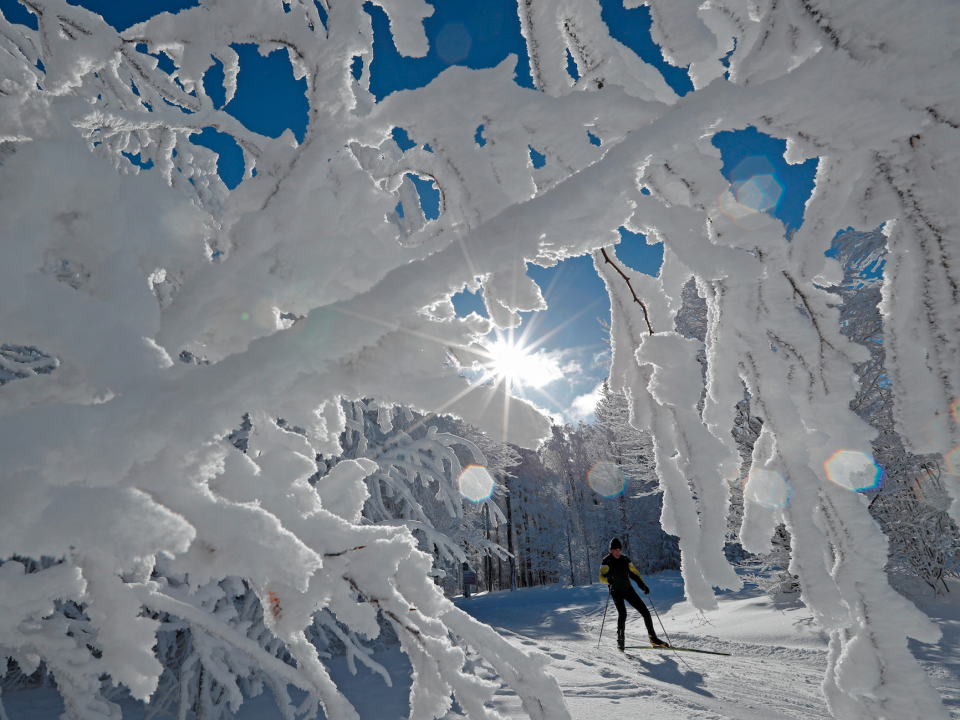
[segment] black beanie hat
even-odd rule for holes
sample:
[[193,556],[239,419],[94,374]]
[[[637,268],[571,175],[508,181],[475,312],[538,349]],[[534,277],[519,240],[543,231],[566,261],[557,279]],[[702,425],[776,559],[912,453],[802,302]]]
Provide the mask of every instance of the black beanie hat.
[[622,549],[622,545],[619,539],[615,537],[610,541],[609,548],[611,551],[615,549]]

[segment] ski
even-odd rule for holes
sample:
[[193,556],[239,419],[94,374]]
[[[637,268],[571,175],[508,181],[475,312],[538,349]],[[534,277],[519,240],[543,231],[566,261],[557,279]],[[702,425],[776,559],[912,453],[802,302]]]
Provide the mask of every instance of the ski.
[[638,649],[655,650],[675,650],[679,652],[686,652],[717,655],[724,656],[730,656],[732,654],[713,651],[708,651],[688,648],[674,647],[635,646],[626,646],[623,650],[634,650]]

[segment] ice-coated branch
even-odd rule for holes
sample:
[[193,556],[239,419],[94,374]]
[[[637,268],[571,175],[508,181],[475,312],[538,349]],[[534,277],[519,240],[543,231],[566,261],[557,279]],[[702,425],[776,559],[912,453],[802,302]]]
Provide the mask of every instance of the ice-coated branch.
[[245,653],[260,666],[276,674],[286,682],[304,690],[313,690],[295,670],[295,669],[265,651],[259,644],[212,617],[208,613],[185,601],[168,595],[153,584],[147,584],[133,589],[144,606],[153,610],[165,612],[182,619],[221,641]]
[[[155,655],[156,623],[137,610],[174,597],[149,585],[153,572],[205,596],[203,607],[179,600],[163,612],[206,632],[195,648],[164,643],[184,670],[181,696],[221,713],[200,679],[234,700],[246,681],[270,684],[288,716],[286,647],[311,709],[351,716],[305,633],[316,613],[328,609],[346,631],[372,637],[379,631],[371,597],[396,629],[419,674],[410,703],[416,717],[445,714],[453,697],[478,719],[491,688],[468,673],[451,633],[470,636],[431,581],[432,555],[416,549],[427,498],[460,523],[463,505],[450,482],[463,465],[446,437],[401,436],[372,462],[366,410],[344,408],[343,399],[377,397],[376,425],[393,431],[381,408],[400,404],[427,415],[449,413],[479,425],[497,440],[535,446],[549,435],[549,422],[530,404],[489,388],[465,386],[448,355],[466,355],[493,325],[510,326],[545,302],[525,267],[591,253],[612,298],[611,387],[626,394],[632,424],[651,433],[664,500],[663,527],[679,533],[687,592],[695,605],[710,607],[713,589],[737,583],[722,555],[729,477],[740,474],[732,428],[747,387],[753,416],[762,422],[745,488],[744,544],[763,551],[777,522],[787,524],[804,600],[832,638],[825,689],[833,712],[846,718],[943,716],[933,691],[906,649],[907,637],[933,639],[930,623],[894,595],[884,576],[883,538],[847,475],[829,474],[824,463],[841,451],[869,459],[875,431],[849,408],[858,391],[854,368],[871,354],[844,338],[830,285],[840,281],[825,253],[838,230],[883,228],[887,247],[882,294],[883,338],[897,429],[914,452],[945,455],[959,445],[958,209],[951,200],[958,169],[960,9],[948,3],[718,0],[704,5],[649,0],[653,36],[668,62],[687,68],[695,89],[680,102],[659,73],[609,35],[596,1],[521,0],[518,10],[537,92],[516,86],[514,57],[486,70],[450,67],[426,87],[375,100],[369,89],[374,30],[362,3],[313,2],[208,2],[116,32],[98,15],[60,0],[25,0],[38,31],[0,20],[1,348],[37,349],[46,360],[3,350],[0,406],[0,490],[23,500],[0,504],[0,557],[60,557],[71,576],[62,598],[85,611],[71,618],[25,590],[49,632],[41,648],[15,628],[0,638],[3,654],[45,659],[76,718],[101,718],[114,712],[100,694],[101,676],[122,681],[139,695],[174,692]],[[731,189],[712,136],[749,127],[785,141],[787,163],[818,158],[816,185],[795,235]],[[309,113],[304,141],[252,134],[206,93],[214,57],[224,64],[224,98],[233,98],[240,69],[235,44],[285,52],[293,78],[304,80]],[[665,245],[660,277],[630,276],[612,250],[622,226]],[[383,0],[397,48],[413,57],[426,53],[423,0]],[[565,717],[561,698],[540,664],[510,674],[531,716]],[[191,141],[207,127],[232,136],[244,154],[245,178],[228,193],[213,153]],[[704,345],[670,330],[690,276],[708,306]],[[450,297],[466,288],[482,290],[491,318],[456,317]],[[443,195],[441,216],[427,223],[411,175],[432,178]],[[3,618],[23,618],[7,604],[46,573],[12,573],[13,594],[0,594]],[[340,458],[342,434],[358,453],[313,483],[318,457]],[[253,421],[246,455],[223,442],[246,412]],[[402,127],[418,146],[402,154],[390,136]],[[365,502],[371,513],[403,525],[360,525]],[[489,637],[468,643],[495,656],[507,654]],[[944,471],[939,482],[957,499],[960,477]],[[902,672],[855,673],[848,668],[897,666]],[[350,71],[355,57],[364,65],[358,82]],[[533,169],[529,147],[547,158]],[[569,51],[580,79],[565,71]]]
[[[849,409],[856,392],[852,368],[870,359],[862,347],[853,347],[840,335],[838,314],[824,288],[841,281],[825,254],[836,231],[849,226],[870,229],[881,226],[891,249],[884,270],[884,347],[897,353],[889,361],[900,428],[916,450],[947,452],[960,441],[959,427],[946,406],[957,398],[953,366],[942,365],[942,353],[955,354],[956,317],[946,314],[956,283],[950,276],[956,264],[946,227],[956,227],[955,208],[941,205],[944,164],[928,148],[957,146],[949,112],[925,113],[924,107],[939,107],[939,90],[919,104],[906,80],[914,66],[939,67],[932,50],[896,54],[904,85],[882,80],[872,31],[909,44],[921,37],[946,41],[933,8],[909,17],[888,6],[903,25],[868,17],[838,3],[781,3],[752,15],[737,3],[711,3],[695,13],[669,2],[650,2],[654,33],[671,62],[688,65],[696,88],[687,111],[668,115],[680,124],[714,101],[725,103],[725,114],[702,115],[700,136],[684,140],[651,122],[648,138],[662,137],[659,147],[648,145],[629,159],[647,195],[634,198],[636,213],[627,223],[666,245],[661,281],[665,307],[672,309],[690,273],[708,302],[706,387],[702,418],[715,439],[727,445],[735,408],[746,384],[753,412],[763,423],[745,488],[746,511],[740,535],[745,547],[764,552],[776,523],[785,521],[793,542],[790,572],[799,577],[804,599],[833,637],[827,687],[830,707],[837,716],[866,718],[887,712],[913,718],[943,713],[921,673],[902,656],[907,636],[933,638],[936,631],[914,612],[898,629],[875,619],[903,603],[885,581],[885,554],[865,550],[883,545],[883,537],[857,496],[859,485],[830,458],[862,458],[859,472],[870,473],[873,432]],[[751,126],[787,140],[787,162],[819,157],[816,187],[806,206],[803,225],[788,242],[779,223],[763,213],[740,206],[719,172],[717,153],[707,141],[716,131]],[[658,433],[666,400],[676,396],[676,382],[666,383],[650,337],[636,332],[639,319],[623,308],[630,295],[612,289],[614,352],[611,381],[630,392],[634,423],[654,429],[655,442],[666,443],[667,431],[683,436],[698,423],[684,420],[679,406]],[[857,62],[878,69],[857,77],[884,88],[884,123],[869,127],[866,101],[841,125],[834,124]],[[666,510],[687,503],[688,489],[669,477],[676,459],[658,455]],[[863,651],[883,668],[908,662],[913,681],[886,672],[867,678],[850,670]],[[718,38],[733,35],[727,84],[715,82],[722,42],[691,42],[706,27]],[[705,528],[678,520],[688,594],[693,586],[687,567],[694,540]],[[791,34],[792,57],[778,53],[776,39]],[[862,605],[867,576],[871,579],[869,608]],[[822,113],[807,114],[808,102],[816,102]],[[630,139],[622,143],[618,159],[624,160]],[[960,486],[947,474],[945,486]]]

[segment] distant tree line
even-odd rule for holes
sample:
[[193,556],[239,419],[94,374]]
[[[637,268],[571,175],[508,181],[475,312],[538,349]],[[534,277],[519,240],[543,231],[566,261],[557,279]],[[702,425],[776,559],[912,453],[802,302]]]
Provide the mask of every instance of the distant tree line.
[[[661,504],[649,435],[629,426],[626,399],[604,387],[593,424],[554,426],[551,439],[536,451],[495,442],[468,424],[446,417],[426,417],[403,408],[389,410],[392,418],[388,432],[384,432],[382,409],[371,401],[347,403],[348,429],[342,442],[346,458],[367,457],[381,463],[381,472],[367,478],[370,495],[363,515],[368,522],[408,522],[425,550],[434,554],[438,581],[449,595],[461,592],[463,563],[476,573],[479,590],[496,590],[554,584],[584,585],[598,581],[599,563],[612,536],[621,537],[625,550],[644,573],[680,568],[677,539],[664,533],[659,524]],[[472,464],[483,464],[491,479],[491,495],[474,502],[459,496],[455,504],[443,500],[459,493],[458,474]],[[441,455],[452,452],[457,458],[453,464]],[[444,445],[431,444],[430,438],[443,438]],[[334,466],[341,458],[319,461]],[[402,464],[394,463],[398,456],[408,457]]]

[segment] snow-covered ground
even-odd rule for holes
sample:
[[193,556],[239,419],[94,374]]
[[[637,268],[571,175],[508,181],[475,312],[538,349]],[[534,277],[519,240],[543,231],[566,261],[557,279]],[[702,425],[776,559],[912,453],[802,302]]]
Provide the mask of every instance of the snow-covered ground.
[[[582,588],[538,588],[509,595],[497,594],[470,599],[473,613],[519,643],[536,647],[554,657],[553,670],[563,687],[572,716],[578,720],[612,716],[625,720],[654,717],[663,720],[678,718],[816,718],[830,717],[819,688],[825,665],[827,637],[813,625],[810,613],[798,603],[776,604],[754,588],[721,596],[720,609],[704,616],[683,600],[680,573],[661,573],[648,579],[651,595],[672,643],[678,646],[731,653],[732,657],[640,650],[621,655],[615,648],[615,610],[611,604],[599,650],[597,645],[607,589],[598,585]],[[627,629],[627,644],[648,644],[640,615],[631,609]],[[515,711],[513,697],[502,695],[504,710]]]
[[[703,615],[684,602],[679,572],[665,572],[647,578],[653,599],[670,639],[678,646],[732,653],[729,657],[647,650],[619,653],[615,648],[615,610],[611,604],[599,649],[597,644],[606,596],[606,587],[544,587],[459,598],[456,603],[518,645],[538,649],[553,658],[552,671],[562,684],[573,719],[582,720],[610,717],[625,720],[655,717],[659,720],[687,719],[830,718],[820,688],[826,660],[827,636],[814,625],[811,614],[797,602],[774,602],[749,582],[743,591],[722,593],[718,610]],[[333,677],[356,706],[363,720],[390,720],[407,717],[408,665],[396,645],[374,657],[391,671],[395,683],[390,689],[361,666],[353,677],[341,658],[330,665]],[[937,646],[912,645],[953,717],[960,718],[960,589],[923,607],[943,629],[943,638]],[[2,695],[9,720],[54,720],[63,709],[55,690],[46,688]],[[279,720],[280,716],[268,693],[244,703],[237,720]],[[518,698],[506,687],[497,694],[497,708],[510,717],[523,718]],[[646,644],[643,623],[631,608],[627,629],[628,644]],[[124,718],[140,720],[144,713],[138,703],[123,703]]]

